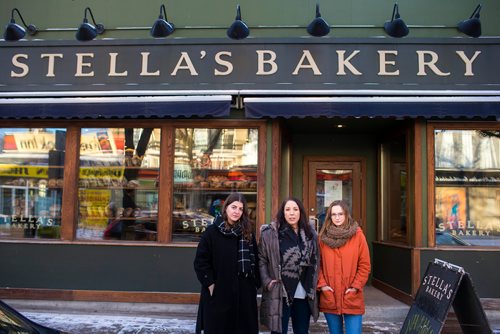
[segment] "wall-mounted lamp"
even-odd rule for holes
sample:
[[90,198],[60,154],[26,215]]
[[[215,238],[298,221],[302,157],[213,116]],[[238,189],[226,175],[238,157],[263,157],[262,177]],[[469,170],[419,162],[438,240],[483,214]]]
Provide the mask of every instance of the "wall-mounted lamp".
[[469,36],[474,37],[480,37],[481,33],[480,11],[482,7],[480,3],[476,8],[472,14],[469,19],[460,22],[457,27],[459,31]]
[[314,20],[308,25],[307,30],[308,33],[313,36],[318,37],[326,36],[330,31],[330,27],[328,23],[322,18],[319,9],[319,5],[317,2],[316,7],[316,16]]
[[4,39],[7,41],[17,41],[25,37],[26,32],[25,28],[16,23],[14,19],[14,14],[16,11],[27,31],[30,35],[34,35],[38,32],[35,26],[31,24],[29,25],[26,24],[22,16],[17,8],[13,8],[11,14],[11,18],[10,22],[6,27],[4,34]]
[[155,38],[159,38],[166,37],[173,33],[175,29],[174,24],[168,21],[164,4],[162,4],[160,8],[160,13],[158,18],[154,23],[150,31],[151,36]]
[[[84,12],[84,17],[83,22],[78,29],[76,35],[76,39],[80,41],[89,41],[94,39],[99,34],[104,33],[105,29],[103,24],[97,24],[93,16],[91,9],[87,7]],[[88,21],[87,16],[87,11],[89,12],[93,22],[95,26],[91,25]]]
[[235,20],[231,25],[227,31],[227,36],[232,39],[238,39],[236,40],[243,39],[247,37],[248,37],[250,31],[246,23],[241,20],[241,17],[240,6],[238,3],[237,8],[237,14]]
[[390,36],[399,38],[408,35],[409,31],[409,29],[405,23],[400,17],[398,6],[397,2],[393,7],[393,11],[391,21],[389,21],[385,22],[384,27],[385,32]]

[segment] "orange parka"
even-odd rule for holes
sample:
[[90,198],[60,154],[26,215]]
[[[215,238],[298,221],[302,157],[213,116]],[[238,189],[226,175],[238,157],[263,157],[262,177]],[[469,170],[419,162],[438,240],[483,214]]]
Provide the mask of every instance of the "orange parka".
[[[318,284],[318,290],[325,286],[330,286],[335,291],[320,291],[319,306],[321,312],[337,314],[365,314],[365,309],[363,288],[367,282],[371,267],[369,251],[365,236],[359,227],[357,231],[343,246],[336,248],[332,248],[321,241],[319,242],[321,258],[320,270]],[[345,294],[346,289],[355,288],[359,291]]]

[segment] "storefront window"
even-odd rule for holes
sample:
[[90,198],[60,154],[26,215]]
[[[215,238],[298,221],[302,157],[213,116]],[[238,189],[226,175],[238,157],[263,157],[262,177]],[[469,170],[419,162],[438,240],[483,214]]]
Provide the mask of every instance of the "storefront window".
[[66,130],[50,128],[0,128],[0,238],[39,238],[60,239],[61,207],[63,188],[63,174]]
[[500,246],[500,132],[496,130],[441,130],[435,130],[435,214],[436,244],[464,246],[472,245],[489,246]]
[[79,181],[78,201],[79,211],[77,234],[77,239],[96,240],[126,240],[157,241],[158,183],[160,152],[160,129],[146,128],[83,128],[81,132]]
[[380,171],[381,169],[381,200],[382,232],[382,239],[385,241],[407,243],[407,218],[406,214],[407,204],[407,183],[406,160],[406,148],[404,135],[397,140],[385,142],[381,146]]
[[247,200],[250,218],[255,221],[256,215],[257,171],[258,156],[257,152],[258,134],[258,129],[227,129],[193,128],[177,128],[175,135],[174,186],[173,241],[198,241],[201,234],[209,224],[213,222],[214,218],[221,214],[221,209],[228,194],[236,191],[244,194]]

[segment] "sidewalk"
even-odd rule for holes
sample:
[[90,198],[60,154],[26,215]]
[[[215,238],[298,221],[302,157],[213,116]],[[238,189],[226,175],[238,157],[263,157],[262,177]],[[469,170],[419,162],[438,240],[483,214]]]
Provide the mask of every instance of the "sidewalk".
[[[130,334],[134,333],[179,334],[194,333],[196,319],[197,305],[187,304],[126,303],[92,302],[32,300],[3,300],[36,322],[74,334]],[[379,290],[372,287],[365,287],[366,313],[363,319],[363,333],[398,333],[409,310],[409,306],[390,297]],[[487,312],[491,327],[500,333],[500,311]],[[325,318],[321,315],[319,321],[311,326],[310,333],[328,333]]]

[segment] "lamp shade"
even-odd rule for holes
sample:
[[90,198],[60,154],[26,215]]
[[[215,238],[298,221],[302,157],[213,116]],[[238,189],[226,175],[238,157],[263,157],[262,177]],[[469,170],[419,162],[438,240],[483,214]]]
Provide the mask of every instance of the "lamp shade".
[[328,23],[322,18],[319,9],[319,4],[316,4],[316,16],[314,20],[308,25],[307,30],[308,33],[313,36],[318,37],[326,36],[330,31],[330,27]]
[[481,29],[480,15],[481,5],[478,5],[473,13],[469,19],[462,21],[458,24],[457,29],[461,32],[471,37],[476,37],[474,38],[480,37],[482,32]]
[[399,5],[395,4],[393,10],[392,18],[391,21],[389,21],[385,22],[384,27],[385,32],[390,36],[400,38],[405,36],[409,34],[409,29],[405,23],[400,17],[398,6]]
[[11,21],[6,27],[4,34],[4,39],[7,41],[17,41],[25,37],[26,32],[24,28],[18,24],[16,24],[14,20],[11,20]]
[[[11,13],[11,18],[10,22],[6,27],[4,33],[4,39],[7,41],[17,41],[25,37],[27,28],[29,35],[35,35],[38,31],[36,27],[31,24],[27,26],[25,22],[18,9],[14,8]],[[17,13],[20,18],[26,29],[22,26],[16,23],[14,17],[14,13]]]
[[237,14],[235,20],[228,29],[227,31],[227,35],[229,38],[238,40],[243,39],[249,36],[250,31],[246,23],[241,20],[241,18],[240,5],[237,5]]
[[166,37],[173,33],[175,29],[173,24],[165,20],[161,20],[160,19],[156,20],[152,27],[150,32],[151,36],[157,38]]
[[87,22],[84,21],[80,26],[76,34],[76,39],[80,41],[89,41],[95,39],[97,36],[97,31],[95,27]]
[[[88,6],[85,11],[83,22],[79,27],[76,34],[76,39],[80,41],[88,41],[92,40],[96,38],[98,34],[102,34],[105,30],[104,26],[101,24],[96,24],[95,20],[93,16],[92,12]],[[93,21],[94,25],[89,23],[87,17],[87,11],[89,12]]]
[[160,8],[160,14],[158,18],[154,23],[151,29],[150,33],[152,37],[157,38],[167,37],[168,36],[174,32],[175,28],[173,23],[168,22],[166,14],[165,6],[162,4]]

